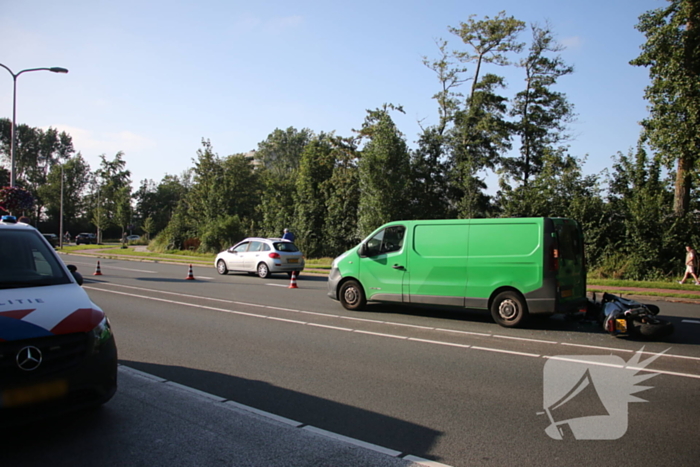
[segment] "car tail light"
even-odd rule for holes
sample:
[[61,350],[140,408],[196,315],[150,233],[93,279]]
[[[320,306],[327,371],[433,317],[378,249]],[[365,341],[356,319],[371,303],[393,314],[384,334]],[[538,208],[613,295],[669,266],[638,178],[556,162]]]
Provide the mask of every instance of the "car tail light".
[[269,252],[269,257],[275,259],[279,259],[281,257],[278,253],[274,252],[270,253]]

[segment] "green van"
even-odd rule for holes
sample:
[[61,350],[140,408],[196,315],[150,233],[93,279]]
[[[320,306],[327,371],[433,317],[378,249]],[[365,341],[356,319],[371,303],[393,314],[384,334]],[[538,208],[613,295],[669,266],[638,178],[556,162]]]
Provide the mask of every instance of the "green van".
[[586,273],[582,231],[577,221],[561,218],[502,218],[496,219],[430,220],[396,221],[383,225],[358,245],[333,260],[328,282],[328,295],[349,310],[362,309],[368,301],[450,306],[473,309],[488,309],[497,323],[506,327],[517,327],[530,315],[583,311],[586,307]]

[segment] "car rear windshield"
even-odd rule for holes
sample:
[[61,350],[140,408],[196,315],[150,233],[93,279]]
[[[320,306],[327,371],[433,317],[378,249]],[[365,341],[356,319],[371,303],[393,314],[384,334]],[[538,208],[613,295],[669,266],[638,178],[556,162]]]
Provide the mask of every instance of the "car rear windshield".
[[71,283],[70,279],[61,265],[60,260],[35,230],[22,230],[0,229],[0,289],[4,289],[64,284]]
[[274,248],[278,251],[285,252],[297,252],[300,250],[293,243],[289,242],[276,242],[273,244]]

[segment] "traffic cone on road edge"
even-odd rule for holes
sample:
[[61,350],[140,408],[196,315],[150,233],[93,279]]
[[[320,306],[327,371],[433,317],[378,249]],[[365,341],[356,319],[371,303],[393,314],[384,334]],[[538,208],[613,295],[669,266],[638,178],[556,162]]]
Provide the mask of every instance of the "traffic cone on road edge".
[[192,265],[190,263],[188,273],[186,279],[187,280],[195,280],[193,273]]
[[294,289],[298,288],[296,281],[296,271],[292,271],[290,284],[288,288],[292,288]]
[[100,267],[100,263],[98,259],[95,271],[93,275],[102,275]]

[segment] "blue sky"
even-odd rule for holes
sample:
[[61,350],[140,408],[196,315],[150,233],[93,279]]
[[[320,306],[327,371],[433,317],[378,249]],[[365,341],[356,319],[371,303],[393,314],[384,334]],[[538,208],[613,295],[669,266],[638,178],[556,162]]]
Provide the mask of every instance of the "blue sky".
[[[578,116],[569,128],[576,138],[569,142],[571,155],[587,158],[584,173],[598,173],[612,165],[611,156],[635,146],[639,133],[639,121],[648,114],[643,92],[649,81],[648,70],[628,65],[638,54],[645,38],[634,28],[641,13],[668,4],[665,0],[592,0],[577,2],[560,0],[424,1],[409,0],[336,2],[316,1],[132,0],[0,1],[0,29],[2,36],[0,62],[16,72],[28,68],[59,66],[69,69],[68,75],[39,72],[21,74],[17,82],[17,122],[43,128],[51,126],[70,133],[75,147],[96,170],[102,153],[110,160],[122,150],[135,187],[145,178],[159,182],[165,174],[178,175],[191,166],[203,139],[209,139],[219,156],[251,151],[275,129],[292,127],[347,136],[361,126],[367,111],[389,103],[403,106],[405,113],[391,115],[412,148],[421,127],[437,123],[437,106],[431,96],[439,90],[436,75],[422,64],[422,57],[437,58],[436,39],[446,39],[453,48],[461,48],[461,41],[447,30],[473,15],[494,17],[500,10],[529,24],[549,22],[559,41],[567,47],[560,55],[576,72],[561,79],[557,90],[566,93]],[[12,76],[0,68],[0,117],[12,118]],[[506,76],[510,90],[517,92],[523,85],[522,70],[497,68],[486,70]],[[530,34],[524,30],[520,39],[529,42]]]

